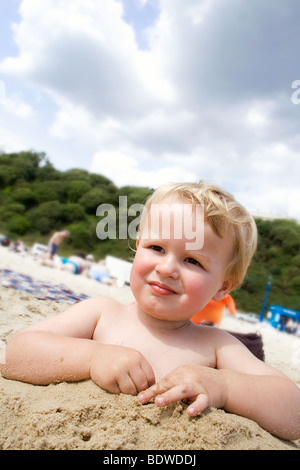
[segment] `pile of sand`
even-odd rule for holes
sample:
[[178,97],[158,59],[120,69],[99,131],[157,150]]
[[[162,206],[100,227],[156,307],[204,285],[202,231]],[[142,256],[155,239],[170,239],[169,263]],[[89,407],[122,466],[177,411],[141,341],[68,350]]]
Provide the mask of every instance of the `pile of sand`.
[[[38,386],[5,379],[0,376],[0,449],[89,449],[126,450],[139,449],[156,450],[245,449],[300,449],[300,440],[293,442],[282,441],[269,434],[252,421],[220,410],[210,409],[197,418],[190,418],[185,411],[186,405],[181,402],[164,408],[158,408],[155,404],[141,405],[135,397],[124,395],[113,395],[100,389],[91,380],[78,383],[64,383],[46,386]],[[33,295],[0,286],[0,340],[7,340],[17,331],[28,325],[66,309],[68,305],[46,300],[36,299]],[[23,258],[0,248],[0,268],[7,268],[32,275],[36,278],[58,283],[63,281],[68,287],[78,293],[84,293],[88,295],[110,295],[125,303],[130,302],[132,297],[129,287],[119,288],[105,286],[85,278],[66,273],[62,273],[40,266],[30,258]],[[299,365],[292,355],[300,345],[300,340],[271,330],[262,331],[267,361],[284,372],[300,386]],[[229,318],[224,320],[225,328],[235,331],[252,331],[254,327],[247,323]]]
[[255,422],[213,408],[197,418],[189,418],[185,410],[186,406],[180,403],[160,409],[153,404],[140,405],[136,397],[125,395],[112,395],[98,387],[91,381],[44,386],[36,386],[7,380],[0,378],[1,397],[0,404],[1,421],[0,428],[0,449],[88,449],[131,450],[136,449],[159,450],[166,449],[170,450],[233,449],[295,449],[292,443],[284,442],[272,436],[262,429]]

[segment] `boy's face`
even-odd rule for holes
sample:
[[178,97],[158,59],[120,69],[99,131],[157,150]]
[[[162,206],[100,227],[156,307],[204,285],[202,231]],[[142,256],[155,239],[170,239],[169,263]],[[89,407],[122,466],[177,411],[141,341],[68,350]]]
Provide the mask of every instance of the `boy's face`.
[[[225,271],[229,261],[232,248],[232,240],[230,236],[220,238],[214,233],[209,224],[194,207],[187,219],[183,214],[186,203],[168,198],[162,201],[159,219],[161,221],[170,219],[170,206],[175,207],[174,211],[175,217],[182,217],[182,236],[178,239],[178,223],[176,229],[174,222],[175,218],[171,217],[169,234],[163,233],[159,224],[150,230],[151,218],[148,214],[148,225],[143,223],[137,244],[137,250],[131,273],[131,285],[132,291],[140,307],[147,313],[156,318],[169,321],[186,321],[205,306],[211,299],[220,300],[227,294],[229,290],[224,280]],[[204,239],[202,247],[190,250],[191,245],[189,233],[196,228],[203,231]],[[188,221],[190,225],[190,230],[184,230],[184,225]]]

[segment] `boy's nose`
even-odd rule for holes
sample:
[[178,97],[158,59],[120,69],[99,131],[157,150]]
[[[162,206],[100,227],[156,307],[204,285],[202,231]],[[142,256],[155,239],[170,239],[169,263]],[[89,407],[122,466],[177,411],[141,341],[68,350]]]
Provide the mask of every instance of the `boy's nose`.
[[164,256],[157,264],[155,270],[160,274],[165,277],[171,277],[175,279],[179,278],[179,272],[178,265],[176,261],[173,256]]

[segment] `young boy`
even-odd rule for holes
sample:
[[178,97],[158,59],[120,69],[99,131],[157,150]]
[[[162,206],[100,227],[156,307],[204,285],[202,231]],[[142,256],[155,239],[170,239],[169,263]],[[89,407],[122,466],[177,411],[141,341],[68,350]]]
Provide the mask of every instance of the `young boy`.
[[200,183],[166,185],[155,191],[148,201],[142,216],[136,243],[137,249],[131,273],[131,286],[136,302],[127,306],[107,298],[92,298],[75,305],[65,312],[28,328],[17,334],[7,346],[6,364],[1,366],[2,375],[7,378],[38,384],[65,381],[77,381],[90,378],[101,387],[113,393],[139,394],[139,400],[143,404],[154,398],[158,407],[183,399],[189,399],[191,403],[187,409],[190,416],[196,416],[211,405],[252,419],[268,431],[284,439],[300,438],[300,390],[289,378],[256,358],[234,337],[220,329],[193,324],[189,319],[212,299],[219,300],[241,283],[255,250],[257,234],[254,221],[245,209],[228,193],[214,186]]

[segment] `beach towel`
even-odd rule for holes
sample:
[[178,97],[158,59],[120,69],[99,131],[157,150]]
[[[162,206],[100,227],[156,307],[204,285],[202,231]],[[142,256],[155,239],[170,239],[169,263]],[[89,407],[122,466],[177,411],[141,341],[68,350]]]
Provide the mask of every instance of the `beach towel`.
[[36,298],[44,300],[51,300],[58,302],[76,303],[80,301],[88,298],[88,296],[84,294],[76,294],[72,291],[62,284],[55,285],[49,282],[41,281],[35,279],[30,276],[6,269],[0,269],[0,285],[9,288],[11,288],[29,293],[35,296]]
[[262,338],[260,333],[240,333],[229,331],[227,332],[229,333],[235,337],[245,345],[252,353],[254,355],[259,359],[263,361],[264,361],[265,358]]

